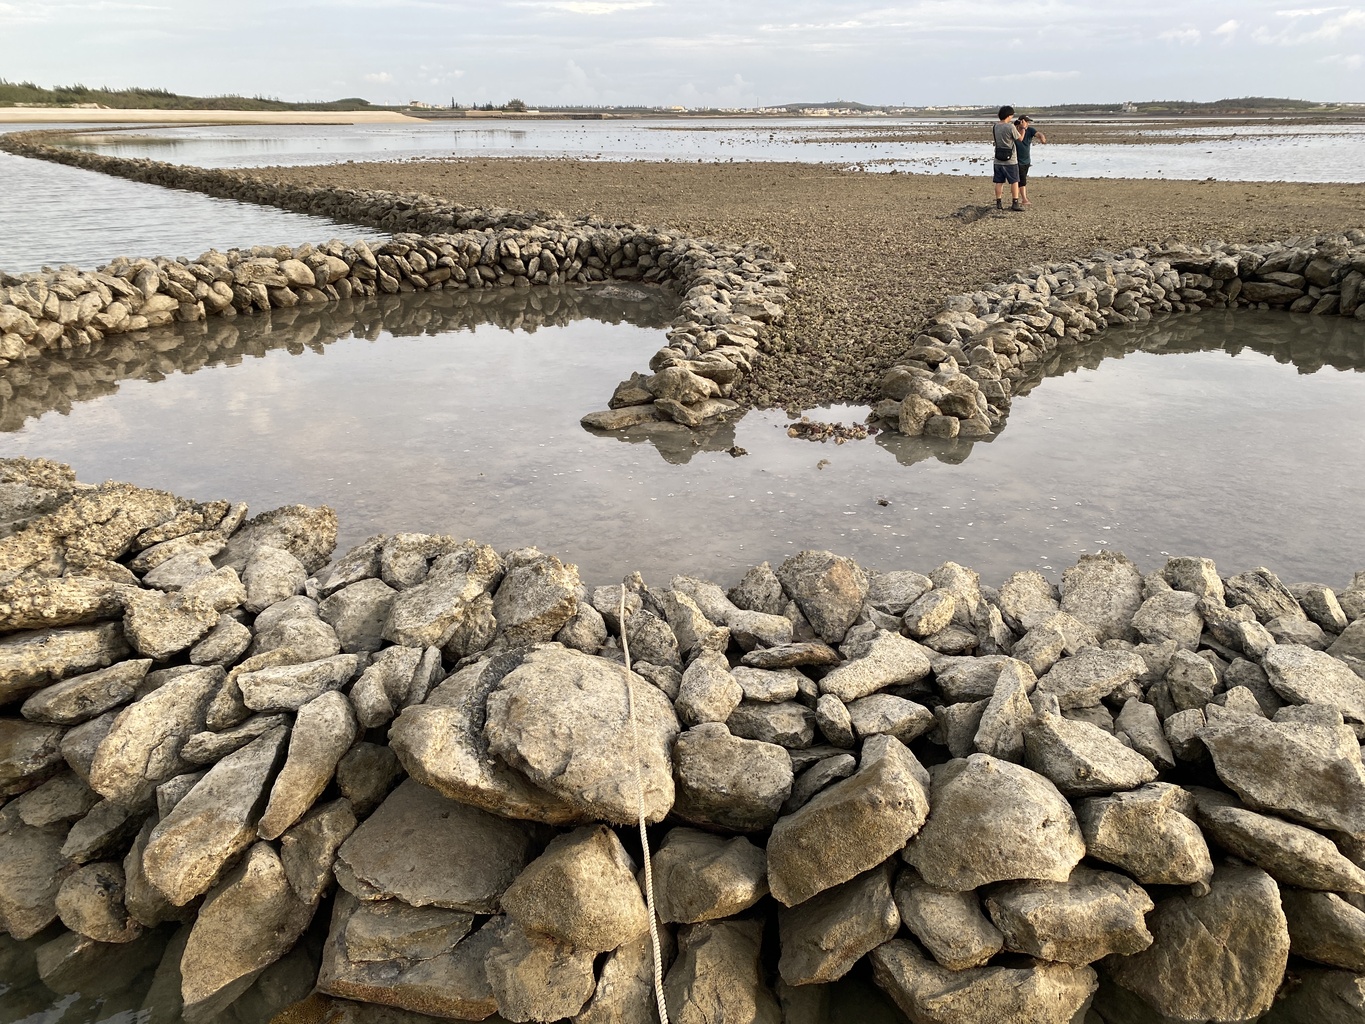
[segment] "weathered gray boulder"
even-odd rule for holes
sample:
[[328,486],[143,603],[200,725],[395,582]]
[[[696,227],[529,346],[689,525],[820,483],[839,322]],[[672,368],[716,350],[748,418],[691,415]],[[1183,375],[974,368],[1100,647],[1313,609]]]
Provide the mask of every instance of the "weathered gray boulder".
[[1229,716],[1208,724],[1197,733],[1211,755],[1219,778],[1253,808],[1278,812],[1310,826],[1352,833],[1365,832],[1365,770],[1361,762],[1360,746],[1350,728],[1340,724],[1340,716],[1330,709],[1309,706],[1281,709],[1274,722],[1247,716]]
[[258,548],[269,546],[287,551],[300,561],[308,574],[316,573],[324,567],[336,545],[337,533],[337,516],[327,505],[316,508],[300,505],[290,505],[265,512],[248,520],[229,538],[226,548],[215,560],[217,564],[241,571]]
[[130,917],[124,901],[125,878],[122,866],[115,862],[98,862],[83,865],[65,878],[56,897],[57,914],[64,924],[73,931],[100,942],[120,943],[133,941],[142,933],[142,924]]
[[1133,954],[1146,948],[1154,941],[1143,921],[1154,905],[1143,888],[1120,874],[1078,866],[1066,882],[1034,881],[1011,883],[994,890],[984,901],[992,921],[1003,935],[1005,949],[1045,960],[1075,964],[1090,964],[1110,954]]
[[501,1016],[512,1022],[553,1021],[576,1015],[595,991],[594,956],[590,951],[576,949],[549,936],[528,932],[507,916],[492,921],[496,940],[485,961],[488,981]]
[[1130,790],[1157,779],[1157,768],[1141,754],[1125,745],[1112,734],[1087,722],[1070,720],[1058,714],[1044,713],[1035,716],[1024,729],[1025,749],[1024,763],[1032,770],[1049,779],[1067,796],[1086,796],[1123,790]]
[[1332,633],[1340,633],[1347,628],[1350,620],[1345,614],[1334,590],[1321,584],[1311,583],[1291,585],[1288,588],[1305,615],[1322,629]]
[[140,654],[162,662],[193,646],[203,639],[218,622],[219,615],[240,605],[245,600],[246,592],[233,569],[222,568],[212,575],[198,579],[172,594],[164,594],[148,590],[128,590],[125,595],[123,627],[129,641]]
[[1082,556],[1074,566],[1064,571],[1061,586],[1061,610],[1073,616],[1094,630],[1100,641],[1112,639],[1136,639],[1133,623],[1134,617],[1143,603],[1142,576],[1135,564],[1119,552],[1105,552]]
[[325,693],[343,688],[364,668],[367,656],[358,654],[338,654],[321,660],[263,668],[242,673],[235,678],[244,704],[253,711],[295,711]]
[[796,906],[779,908],[778,918],[781,955],[778,967],[784,981],[791,986],[833,982],[844,976],[863,955],[895,936],[900,926],[900,914],[892,898],[890,865],[884,864],[864,874],[822,892]]
[[929,810],[928,774],[909,750],[892,736],[877,736],[864,743],[859,769],[854,775],[827,788],[794,813],[777,821],[767,846],[769,883],[773,895],[783,906],[793,906],[874,867],[905,846],[924,823]]
[[179,965],[182,977],[181,991],[185,1014],[192,1018],[224,1008],[246,989],[264,969],[290,950],[311,921],[315,906],[300,900],[290,887],[278,855],[269,844],[258,842],[249,849],[244,859],[206,899],[195,920]]
[[485,1020],[497,1012],[497,1002],[488,981],[485,961],[497,944],[498,917],[470,936],[472,915],[431,907],[415,908],[396,900],[363,903],[344,891],[337,895],[318,979],[320,992],[420,1014],[467,1020]]
[[733,919],[681,926],[678,933],[678,954],[665,980],[665,996],[670,1018],[676,1024],[714,1024],[719,1021],[748,1022],[752,1024],[782,1024],[782,1015],[775,998],[763,982],[759,963],[762,935],[762,921]]
[[850,721],[857,739],[861,741],[876,735],[891,735],[907,745],[933,728],[935,720],[933,714],[928,708],[907,699],[884,693],[877,693],[852,701],[848,706]]
[[678,716],[685,725],[694,726],[706,722],[725,722],[744,698],[744,691],[731,671],[723,653],[706,652],[696,657],[683,673],[678,695],[674,703]]
[[56,899],[63,876],[64,861],[61,855],[64,837],[60,833],[17,823],[0,832],[0,924],[14,939],[27,940],[47,928],[57,917]]
[[1028,633],[1041,622],[1060,610],[1059,598],[1055,586],[1036,570],[1015,572],[1003,582],[999,594],[999,605],[1002,616],[1007,625],[1018,634]]
[[856,740],[850,713],[844,702],[832,694],[824,694],[819,697],[814,710],[816,724],[826,740],[837,747],[852,748]]
[[304,592],[308,574],[300,560],[288,551],[265,544],[256,547],[246,562],[242,571],[241,580],[246,590],[246,597],[243,604],[247,611],[255,614],[278,602]]
[[1211,598],[1218,603],[1224,603],[1225,593],[1223,582],[1213,561],[1204,557],[1170,557],[1162,571],[1163,578],[1174,589],[1195,594],[1198,598]]
[[916,683],[928,676],[931,670],[930,660],[923,646],[898,634],[882,631],[877,633],[858,656],[834,669],[820,680],[821,694],[832,694],[847,703],[894,685]]
[[964,891],[997,881],[1032,879],[1065,881],[1085,854],[1085,845],[1071,807],[1049,780],[1023,767],[979,753],[935,767],[931,774],[933,780],[928,819],[902,855],[931,886]]
[[725,723],[731,732],[737,736],[794,749],[808,747],[815,742],[815,713],[800,702],[788,701],[776,704],[761,702],[743,702],[730,714]]
[[285,762],[272,788],[268,804],[258,826],[258,836],[268,840],[275,840],[306,813],[331,780],[339,761],[358,736],[359,728],[353,711],[346,695],[330,690],[301,707],[295,719]]
[[1146,670],[1146,664],[1140,656],[1129,651],[1092,648],[1084,648],[1074,656],[1061,659],[1038,680],[1037,691],[1055,696],[1063,709],[1080,708],[1096,704],[1120,688],[1138,679]]
[[337,590],[319,604],[319,615],[336,633],[343,652],[378,651],[384,644],[383,632],[398,592],[379,579],[366,579]]
[[406,780],[351,835],[339,849],[335,870],[338,884],[362,900],[398,898],[414,906],[434,906],[477,913],[495,913],[499,908],[501,896],[529,860],[533,851],[533,826],[500,818],[478,809],[459,804],[414,781]]
[[182,674],[121,711],[96,749],[89,771],[90,788],[108,798],[132,805],[140,804],[150,797],[157,784],[190,768],[178,753],[185,741],[205,728],[208,707],[222,685],[224,674],[220,667],[204,667]]
[[951,592],[944,590],[932,589],[916,600],[907,608],[902,617],[905,630],[913,637],[919,639],[927,638],[951,625],[958,603]]
[[1224,582],[1226,603],[1231,607],[1246,605],[1255,613],[1257,620],[1263,623],[1284,615],[1292,615],[1303,617],[1303,612],[1289,591],[1274,573],[1262,567],[1227,578]]
[[1208,661],[1188,651],[1180,650],[1173,655],[1165,676],[1166,688],[1175,709],[1179,711],[1203,708],[1210,703],[1222,688],[1216,672]]
[[337,851],[358,825],[354,810],[349,800],[343,797],[315,807],[280,837],[280,859],[291,887],[299,898],[313,904],[324,895],[333,881],[333,866]]
[[109,800],[102,800],[70,828],[60,854],[74,864],[83,864],[91,861],[115,858],[137,833],[142,813],[123,804]]
[[204,777],[152,830],[142,857],[142,868],[147,878],[174,906],[183,906],[212,887],[225,866],[253,842],[260,810],[269,781],[283,755],[288,729],[278,727],[220,761]]
[[[776,615],[780,614],[787,600],[780,581],[767,562],[749,569],[739,584],[729,592],[728,597],[740,609]],[[676,579],[673,588],[678,589]]]
[[[652,944],[647,935],[624,945],[608,955],[598,971],[597,986],[593,996],[578,1015],[572,1018],[573,1024],[653,1024],[659,1020],[654,982],[654,956]],[[677,951],[671,929],[659,928],[662,965],[666,972]]]
[[1205,892],[1214,870],[1208,847],[1198,826],[1184,811],[1192,810],[1192,801],[1182,789],[1165,783],[1151,783],[1136,790],[1080,800],[1074,806],[1089,857],[1120,868],[1144,885],[1192,885],[1198,894]]
[[10,631],[79,625],[117,617],[122,609],[123,587],[114,581],[87,576],[69,575],[61,578],[22,576],[0,586],[0,630]]
[[12,719],[0,719],[0,796],[9,797],[32,789],[58,773],[63,767],[62,743],[65,730],[59,726]]
[[1267,651],[1262,661],[1269,683],[1284,700],[1292,704],[1320,704],[1334,708],[1349,722],[1365,722],[1365,679],[1353,672],[1346,664],[1329,654],[1296,644],[1277,644]]
[[1096,974],[1090,967],[1041,962],[1031,967],[983,967],[952,971],[924,957],[912,942],[894,938],[870,953],[874,980],[912,1021],[928,1024],[997,1024],[1004,1021],[1027,1021],[1042,1024],[1072,1024],[1097,987]]
[[768,893],[765,851],[742,836],[724,837],[681,826],[670,831],[652,858],[657,912],[664,923],[692,923],[734,916],[756,903]]
[[929,886],[912,870],[906,870],[897,880],[893,897],[904,924],[938,963],[954,971],[983,966],[1003,948],[1004,937],[985,915],[975,892],[958,892]]
[[35,630],[0,637],[0,705],[10,703],[52,682],[108,666],[127,655],[130,649],[120,623],[107,623],[102,625]]
[[146,927],[151,928],[166,922],[191,919],[198,908],[192,904],[188,908],[177,908],[148,880],[142,866],[142,858],[151,833],[158,822],[153,818],[149,818],[133,841],[122,863],[124,882],[122,897],[124,906],[129,917]]
[[[341,652],[341,642],[334,629],[317,617],[313,608],[292,604],[296,599],[290,599],[266,610],[257,619],[255,636],[247,651],[248,659],[238,668],[245,671],[263,667],[288,664],[298,664],[326,659]],[[269,621],[268,613],[283,606],[291,606],[296,610]],[[256,658],[274,654],[275,659],[257,663]]]
[[1344,856],[1331,840],[1310,829],[1238,806],[1232,797],[1226,800],[1202,798],[1197,790],[1197,819],[1207,836],[1230,854],[1263,869],[1283,885],[1326,891],[1365,893],[1365,871]]
[[636,773],[627,690],[633,699],[639,744],[638,772],[643,784],[646,816],[651,821],[661,821],[674,802],[671,749],[680,727],[669,700],[653,686],[632,684],[622,665],[553,645],[530,651],[520,665],[503,677],[487,698],[487,719],[483,729],[491,752],[537,785],[592,817],[617,823],[635,822],[638,813]]
[[1031,671],[1021,664],[1019,669],[1000,672],[994,693],[989,699],[981,715],[973,740],[975,750],[1005,760],[1020,762],[1024,757],[1026,731],[1034,715],[1029,695],[1036,683],[1031,677]]
[[[290,717],[284,714],[255,714],[240,725],[219,732],[207,731],[194,734],[181,746],[181,758],[191,765],[207,765],[215,763],[234,751],[240,749],[259,736],[278,726],[288,726],[292,724]],[[159,798],[163,787],[158,787]]]
[[1290,950],[1294,955],[1320,963],[1357,972],[1365,972],[1365,912],[1352,905],[1335,893],[1284,889],[1281,894],[1290,940]]
[[[588,601],[579,599],[575,614],[555,635],[555,640],[565,646],[589,654],[597,654],[605,643],[608,636],[605,619]],[[489,610],[491,616],[491,604]]]
[[474,614],[477,599],[497,585],[503,577],[504,567],[502,560],[492,548],[469,541],[456,550],[437,559],[421,583],[402,591],[392,601],[382,631],[383,638],[397,644],[420,647],[443,646],[467,618]]
[[[468,666],[436,687],[423,704],[408,706],[390,728],[391,748],[411,777],[453,799],[508,817],[563,824],[581,821],[583,814],[579,807],[537,786],[490,754],[484,731],[487,696],[522,659],[518,654],[500,656]],[[357,772],[356,785],[369,776]],[[637,690],[648,688],[638,683]]]
[[559,630],[571,620],[576,612],[580,582],[576,566],[563,563],[553,555],[540,555],[537,551],[537,557],[519,564],[509,563],[506,574],[496,591],[493,608],[499,640],[505,647],[516,647],[550,641]]
[[527,931],[550,936],[578,949],[596,953],[613,950],[647,932],[648,916],[641,890],[634,877],[635,866],[613,831],[601,825],[584,827],[553,839],[542,855],[528,865],[502,895],[503,910]]
[[681,818],[697,823],[741,831],[752,831],[770,827],[778,818],[781,806],[790,793],[793,781],[792,761],[787,751],[778,745],[734,736],[723,723],[706,723],[683,732],[678,738],[672,753],[676,783],[677,800],[672,810]]
[[393,750],[388,746],[361,741],[355,744],[338,763],[336,775],[337,788],[350,803],[358,817],[367,817],[383,800],[404,774],[402,766]]
[[[711,622],[693,599],[686,593],[676,590],[669,590],[663,595],[661,601],[667,623],[675,637],[680,653],[686,661],[708,652],[722,655],[730,643],[730,632],[727,627]],[[726,608],[727,615],[732,611]]]
[[79,994],[93,999],[117,995],[129,979],[159,963],[164,945],[164,937],[155,932],[146,933],[132,942],[115,944],[99,942],[72,932],[64,932],[38,947],[35,953],[39,977],[46,988],[60,995],[72,996]]
[[740,659],[743,665],[768,669],[780,669],[804,666],[824,667],[838,665],[841,657],[833,648],[821,641],[800,641],[766,649],[760,648],[749,651]]
[[414,677],[422,657],[422,651],[416,647],[391,646],[380,650],[349,691],[359,724],[366,729],[378,727],[391,721],[397,711],[407,704]]
[[796,603],[819,637],[828,643],[840,643],[858,616],[868,593],[868,579],[863,570],[852,560],[824,551],[803,551],[785,561],[775,572],[785,591]]
[[1336,970],[1307,969],[1295,971],[1290,983],[1283,988],[1270,1012],[1261,1019],[1265,1024],[1353,1024],[1365,1016],[1365,974]]
[[73,771],[63,771],[16,798],[9,804],[2,820],[13,825],[14,815],[24,824],[37,828],[64,823],[68,824],[82,817],[100,801],[100,797],[90,789]]
[[1200,595],[1177,589],[1154,594],[1146,600],[1134,615],[1132,625],[1142,639],[1149,643],[1174,642],[1184,649],[1192,651],[1196,649],[1204,624],[1198,609]]
[[133,700],[141,683],[152,663],[151,659],[135,659],[116,664],[107,668],[69,678],[39,691],[25,701],[21,710],[24,717],[32,721],[69,725],[79,724]]
[[741,688],[745,700],[756,702],[778,703],[797,699],[799,694],[814,687],[815,683],[795,668],[770,670],[740,665],[732,669],[732,675]]
[[1112,958],[1106,965],[1109,975],[1120,985],[1138,994],[1159,1013],[1184,1021],[1239,1021],[1257,1017],[1271,1006],[1287,965],[1290,942],[1278,888],[1269,876],[1258,868],[1228,866],[1216,869],[1207,896],[1172,896],[1160,901],[1146,921],[1155,941],[1145,950],[1129,956]]

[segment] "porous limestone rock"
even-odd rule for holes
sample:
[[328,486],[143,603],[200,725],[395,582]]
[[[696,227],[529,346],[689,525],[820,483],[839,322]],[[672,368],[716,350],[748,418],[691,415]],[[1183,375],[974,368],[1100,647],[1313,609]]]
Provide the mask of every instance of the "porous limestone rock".
[[768,893],[765,851],[742,836],[727,837],[680,826],[669,831],[652,858],[656,904],[660,920],[666,923],[692,923],[735,916],[756,903]]

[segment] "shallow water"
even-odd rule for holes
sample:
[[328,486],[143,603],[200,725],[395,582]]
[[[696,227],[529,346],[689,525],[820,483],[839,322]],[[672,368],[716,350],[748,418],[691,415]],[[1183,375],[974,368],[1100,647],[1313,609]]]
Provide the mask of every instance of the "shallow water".
[[[292,502],[331,504],[341,515],[341,549],[375,532],[405,530],[459,534],[504,548],[533,544],[579,564],[588,583],[606,583],[636,569],[655,581],[686,571],[732,583],[748,566],[808,548],[829,548],[879,568],[927,570],[949,559],[978,568],[989,583],[1024,567],[1056,574],[1084,551],[1119,549],[1151,569],[1169,554],[1205,554],[1229,572],[1265,564],[1286,577],[1343,585],[1365,562],[1365,541],[1354,527],[1365,493],[1365,329],[1359,321],[1245,311],[1196,315],[1110,333],[1089,346],[1057,353],[1034,392],[1016,398],[1004,431],[990,441],[934,441],[887,434],[841,445],[790,439],[778,411],[757,411],[701,434],[656,428],[599,437],[579,427],[582,414],[603,407],[616,382],[646,365],[671,311],[661,292],[615,286],[561,292],[435,293],[152,332],[150,341],[5,371],[0,455],[41,455],[73,463],[82,480],[123,479],[204,499],[247,500],[256,511]],[[813,410],[813,419],[860,421],[866,409]]]
[[373,229],[333,222],[327,219],[116,178],[92,171],[0,153],[0,271],[19,273],[68,264],[90,270],[119,256],[194,256],[208,249],[319,242],[335,237],[372,239],[385,236]]
[[[104,153],[203,166],[236,167],[451,157],[568,157],[597,160],[766,161],[822,162],[885,170],[976,175],[987,171],[989,124],[981,124],[982,144],[895,140],[906,129],[944,123],[919,119],[698,119],[617,121],[450,120],[421,124],[334,126],[198,126],[147,128],[85,136],[79,145]],[[1067,144],[1065,123],[1047,127],[1054,141],[1034,149],[1034,173],[1042,176],[1345,182],[1365,182],[1365,124],[1312,126],[1232,121],[1215,142],[1203,138],[1181,141],[1180,131],[1150,130],[1159,141],[1140,145]],[[1130,125],[1135,135],[1150,131],[1137,123]]]

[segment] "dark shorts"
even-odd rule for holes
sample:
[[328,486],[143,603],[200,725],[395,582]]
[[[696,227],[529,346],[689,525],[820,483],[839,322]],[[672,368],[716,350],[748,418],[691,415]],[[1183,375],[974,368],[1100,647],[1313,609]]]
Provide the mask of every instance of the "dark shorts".
[[995,163],[994,167],[993,182],[997,184],[1003,184],[1005,183],[1016,184],[1020,181],[1018,165]]
[[1031,165],[1022,163],[1018,165],[1018,180],[1021,187],[1026,186],[1028,182],[1028,176]]

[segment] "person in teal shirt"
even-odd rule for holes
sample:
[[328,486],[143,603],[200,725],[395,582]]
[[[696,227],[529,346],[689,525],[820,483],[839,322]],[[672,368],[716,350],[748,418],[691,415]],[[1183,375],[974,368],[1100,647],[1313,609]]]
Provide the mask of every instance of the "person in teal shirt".
[[1027,197],[1027,182],[1031,161],[1031,146],[1035,139],[1041,144],[1047,144],[1046,136],[1031,124],[1031,118],[1027,115],[1022,115],[1016,119],[1015,124],[1020,133],[1016,146],[1019,174],[1020,198],[1023,206],[1031,205]]

